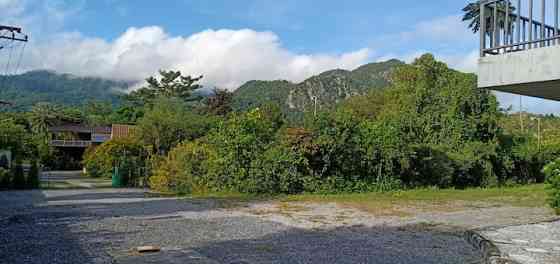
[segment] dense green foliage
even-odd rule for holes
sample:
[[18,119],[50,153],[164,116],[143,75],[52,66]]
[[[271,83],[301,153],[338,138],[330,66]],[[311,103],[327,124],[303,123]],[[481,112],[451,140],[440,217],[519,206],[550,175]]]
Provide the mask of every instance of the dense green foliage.
[[[425,54],[410,65],[402,65],[391,72],[391,84],[385,91],[374,90],[341,102],[336,109],[316,113],[308,112],[301,127],[290,123],[281,109],[264,105],[242,113],[231,114],[202,137],[193,141],[187,141],[171,151],[156,170],[151,182],[155,189],[185,193],[215,191],[234,191],[248,193],[326,193],[382,191],[429,186],[462,188],[474,186],[485,187],[519,183],[542,182],[544,178],[541,170],[544,157],[557,155],[560,147],[551,140],[534,150],[534,137],[509,127],[510,116],[499,111],[497,100],[489,91],[476,89],[476,76],[455,71]],[[336,71],[326,75],[337,75]]]
[[557,159],[544,167],[544,172],[546,176],[546,183],[549,184],[548,190],[549,192],[549,203],[552,208],[556,209],[557,213],[560,214],[560,159]]
[[150,104],[159,97],[169,97],[178,98],[186,101],[193,98],[191,98],[193,92],[202,87],[196,83],[202,79],[202,76],[193,79],[191,76],[183,76],[180,71],[166,71],[162,70],[159,72],[160,78],[152,76],[146,79],[147,84],[148,85],[132,92],[127,96],[127,100],[136,102],[140,104]]
[[121,174],[125,176],[125,182],[126,182],[132,185],[138,177],[143,176],[144,171],[142,170],[146,165],[147,154],[142,144],[133,138],[122,138],[118,139],[114,139],[106,142],[97,147],[91,148],[87,150],[84,156],[83,164],[87,174],[92,177],[102,177],[109,178],[111,177],[115,167],[118,166]]
[[[112,140],[85,152],[83,164],[91,177],[110,177],[116,165],[132,186],[148,172],[150,186],[159,191],[189,194],[228,191],[262,194],[331,193],[349,193],[383,191],[423,187],[452,188],[485,187],[544,182],[547,171],[541,169],[560,155],[560,119],[553,116],[541,116],[525,114],[513,115],[500,110],[495,97],[489,91],[476,89],[476,75],[454,71],[428,54],[407,65],[397,61],[369,64],[352,71],[334,70],[323,73],[298,84],[281,81],[252,81],[233,93],[218,89],[204,98],[193,95],[199,78],[184,77],[178,72],[161,72],[162,78],[148,78],[149,85],[128,97],[118,107],[106,102],[89,102],[78,108],[41,103],[25,113],[0,113],[0,132],[9,136],[0,137],[1,143],[13,152],[15,164],[25,164],[39,160],[43,164],[56,159],[57,151],[48,145],[47,126],[68,123],[83,123],[94,125],[121,123],[136,125],[133,137]],[[15,185],[16,166],[8,170],[0,170],[0,181]],[[555,177],[549,176],[547,181],[554,187]],[[36,185],[28,175],[26,185]]]
[[147,109],[145,115],[138,122],[138,127],[137,132],[138,136],[144,144],[150,146],[150,151],[154,153],[163,154],[167,153],[172,148],[184,140],[192,140],[201,137],[213,124],[213,118],[208,116],[196,113],[189,108],[185,102],[177,98],[171,98],[161,97],[154,100],[154,105]]

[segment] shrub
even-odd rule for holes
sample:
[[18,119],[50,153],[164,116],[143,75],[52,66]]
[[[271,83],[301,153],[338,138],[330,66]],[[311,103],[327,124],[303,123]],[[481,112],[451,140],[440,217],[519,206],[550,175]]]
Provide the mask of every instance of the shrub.
[[450,157],[445,149],[440,146],[434,145],[420,144],[412,147],[413,153],[410,157],[410,162],[409,166],[403,173],[402,178],[405,185],[412,188],[418,187],[435,186],[444,188],[452,185],[455,172],[455,165],[454,160]]
[[279,193],[290,194],[301,193],[304,189],[304,177],[308,172],[307,160],[300,153],[282,145],[276,145],[266,151],[251,163],[251,168],[249,171],[249,176],[245,184],[240,186],[239,190],[244,192],[274,194]]
[[223,190],[241,191],[246,190],[247,182],[250,177],[250,172],[254,161],[260,157],[274,142],[279,125],[276,121],[277,117],[276,112],[269,109],[255,109],[243,114],[234,115],[226,121],[222,123],[208,136],[208,140],[215,149],[217,154],[217,159],[211,162],[212,169],[210,176],[215,186],[219,186]]
[[89,177],[103,177],[107,178],[111,177],[114,166],[119,166],[121,174],[132,177],[127,181],[132,182],[138,175],[138,168],[142,168],[145,166],[144,162],[147,155],[142,145],[133,138],[121,138],[108,141],[97,147],[88,149],[84,155],[83,164]]
[[548,200],[551,207],[556,210],[556,212],[560,214],[560,159],[558,159],[548,164],[544,167],[543,171],[546,176],[546,180],[548,187],[549,198]]
[[0,167],[0,189],[7,189],[11,188],[11,175],[10,170],[5,169]]
[[169,152],[166,158],[158,166],[154,171],[154,175],[150,177],[150,187],[161,192],[174,192],[184,194],[199,193],[203,193],[207,192],[210,185],[208,174],[209,166],[209,162],[215,159],[216,152],[207,144],[197,141],[193,142],[185,142],[180,144]]

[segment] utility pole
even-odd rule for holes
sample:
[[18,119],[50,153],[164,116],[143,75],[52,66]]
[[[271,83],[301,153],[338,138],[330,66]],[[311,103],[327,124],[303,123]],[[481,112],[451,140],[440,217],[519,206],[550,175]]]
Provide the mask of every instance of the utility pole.
[[538,126],[538,149],[540,153],[541,147],[541,140],[542,142],[541,137],[541,118],[539,118],[541,117],[537,118]]
[[[10,26],[0,25],[0,39],[5,39],[13,41],[26,42],[28,41],[28,36],[23,34],[22,33],[22,29],[18,27]],[[4,48],[0,45],[0,49]]]
[[317,96],[313,96],[312,99],[314,102],[314,117],[318,116],[317,115],[317,102],[318,98]]
[[518,97],[520,98],[519,113],[520,123],[521,133],[523,133],[524,132],[523,117],[522,99],[522,96]]
[[[0,43],[0,51],[5,48],[6,43],[13,42],[20,42],[27,43],[28,41],[28,36],[22,33],[22,29],[19,27],[12,26],[0,25],[0,40],[7,40],[6,42],[2,43]],[[14,104],[0,100],[0,106],[4,105],[11,106]],[[3,85],[7,76],[4,76],[4,77],[1,84]],[[7,65],[6,70],[8,70],[9,66],[9,59]],[[23,53],[23,48],[22,50],[22,55]],[[21,55],[20,57],[20,62],[21,60]],[[19,67],[19,63],[18,61],[18,65]],[[8,74],[6,71],[6,75]]]

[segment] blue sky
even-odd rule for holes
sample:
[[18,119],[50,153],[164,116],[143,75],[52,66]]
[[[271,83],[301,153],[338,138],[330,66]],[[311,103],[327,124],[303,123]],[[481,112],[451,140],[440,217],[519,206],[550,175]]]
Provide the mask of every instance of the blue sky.
[[[461,10],[468,1],[460,0],[401,1],[341,0],[169,0],[162,1],[138,0],[0,0],[0,22],[21,25],[33,38],[26,50],[23,70],[48,69],[80,75],[90,75],[117,79],[140,80],[162,68],[177,68],[188,74],[203,74],[206,85],[232,89],[251,79],[284,79],[299,81],[325,70],[336,68],[352,69],[362,64],[394,58],[409,61],[423,53],[430,52],[456,69],[475,73],[478,44],[477,36],[472,34],[460,20]],[[560,112],[560,104],[536,99],[524,98],[525,110],[536,112]],[[518,106],[519,96],[498,95],[504,107],[511,105]]]
[[[360,0],[349,1],[331,0],[311,1],[281,0],[178,0],[152,1],[99,0],[95,1],[66,1],[68,6],[79,6],[81,10],[80,14],[69,18],[62,28],[66,31],[77,31],[89,36],[95,36],[110,40],[119,37],[128,27],[141,27],[157,25],[165,29],[169,34],[187,36],[208,29],[242,29],[247,28],[259,31],[272,31],[280,37],[283,46],[292,51],[308,53],[339,53],[369,47],[376,48],[379,52],[396,53],[405,53],[411,50],[434,50],[445,47],[446,51],[454,52],[447,44],[440,45],[436,42],[420,39],[418,43],[378,43],[383,38],[403,32],[412,31],[419,22],[424,22],[452,15],[459,15],[465,1],[382,1]],[[474,37],[469,41],[454,43],[462,48],[473,49],[477,43]]]

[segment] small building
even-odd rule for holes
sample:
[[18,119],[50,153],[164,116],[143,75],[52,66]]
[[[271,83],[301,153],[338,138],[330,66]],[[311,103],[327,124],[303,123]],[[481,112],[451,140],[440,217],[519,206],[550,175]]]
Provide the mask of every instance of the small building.
[[68,124],[50,127],[49,126],[49,131],[51,138],[50,142],[51,146],[65,148],[65,147],[84,148],[91,146],[99,145],[112,139],[118,138],[122,138],[130,136],[134,133],[135,126],[130,125],[114,124],[110,126],[89,126],[78,124]]
[[127,125],[95,126],[91,126],[80,124],[62,124],[64,125],[53,126],[48,128],[50,136],[50,145],[58,150],[63,159],[67,161],[62,164],[55,165],[64,167],[64,169],[78,169],[81,167],[81,163],[84,154],[88,148],[97,146],[112,139],[130,136],[134,130],[134,126]]
[[50,144],[54,147],[63,147],[86,148],[92,145],[99,145],[111,139],[112,128],[109,126],[100,126],[94,127],[76,124],[70,124],[66,125],[62,125],[48,128],[51,136]]

